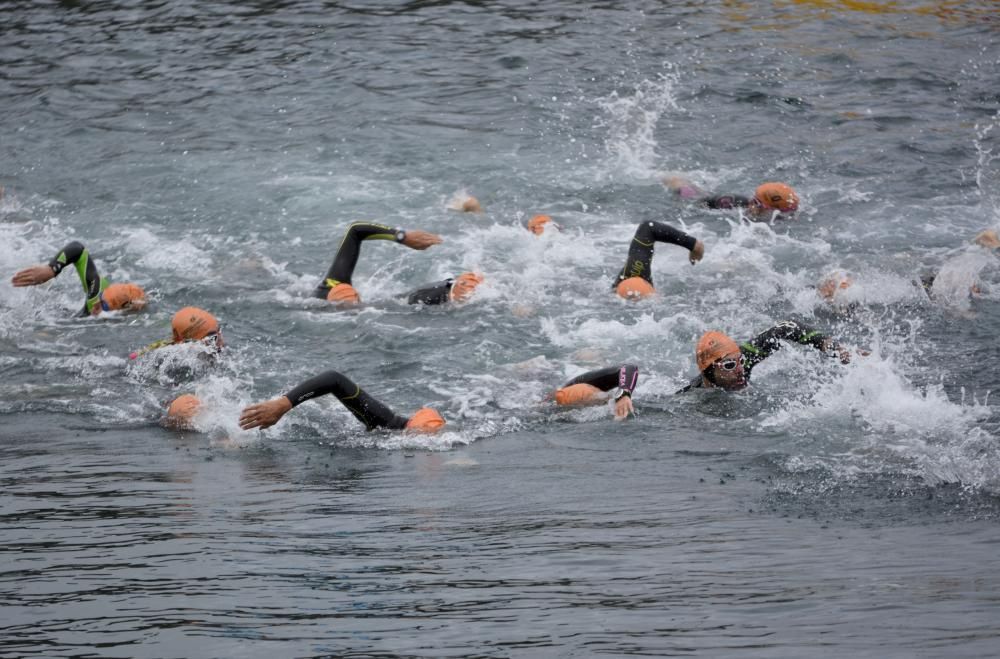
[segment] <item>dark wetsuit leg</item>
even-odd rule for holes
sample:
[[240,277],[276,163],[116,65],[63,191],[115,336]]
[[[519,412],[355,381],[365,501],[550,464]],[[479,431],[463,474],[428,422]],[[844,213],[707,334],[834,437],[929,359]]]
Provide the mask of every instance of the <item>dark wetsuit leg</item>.
[[309,379],[296,387],[285,395],[294,406],[313,398],[332,393],[369,431],[378,428],[386,428],[396,430],[404,429],[408,420],[396,414],[384,404],[370,396],[352,381],[337,371],[331,370]]
[[84,307],[80,313],[81,316],[87,316],[100,301],[99,296],[102,290],[108,286],[108,280],[101,277],[94,263],[90,258],[89,253],[83,244],[77,241],[73,241],[65,246],[48,264],[57,277],[67,265],[74,265],[87,297]]
[[684,247],[689,250],[693,249],[698,239],[664,223],[648,221],[639,224],[629,248],[626,264],[615,281],[614,286],[625,279],[633,277],[640,277],[652,284],[651,266],[655,242],[665,242]]
[[631,364],[623,364],[623,365],[594,370],[580,375],[567,382],[563,387],[579,384],[589,384],[603,391],[609,391],[617,387],[631,396],[638,381],[638,367]]
[[350,284],[353,273],[359,259],[361,243],[366,240],[376,239],[401,241],[403,234],[399,229],[368,222],[357,222],[350,225],[343,238],[333,262],[327,272],[324,279],[314,291],[313,296],[325,299],[329,290],[340,283]]
[[450,301],[450,293],[455,280],[450,278],[441,282],[431,284],[411,292],[406,295],[408,304],[414,304],[437,305],[446,303]]

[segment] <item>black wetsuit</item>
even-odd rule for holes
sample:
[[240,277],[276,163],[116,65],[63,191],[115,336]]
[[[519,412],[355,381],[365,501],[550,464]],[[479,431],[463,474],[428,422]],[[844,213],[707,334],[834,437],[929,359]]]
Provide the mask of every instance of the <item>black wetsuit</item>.
[[377,428],[385,428],[399,430],[406,428],[407,419],[396,414],[385,405],[368,394],[352,381],[337,371],[330,370],[312,378],[297,386],[285,395],[294,407],[310,399],[331,393],[370,431]]
[[681,246],[691,251],[695,246],[697,239],[669,225],[659,222],[647,221],[639,224],[629,248],[626,263],[614,283],[613,288],[625,279],[633,277],[640,277],[652,284],[651,266],[655,242],[664,242]]
[[[368,222],[357,222],[351,224],[343,238],[333,262],[327,272],[324,279],[313,292],[314,297],[325,299],[332,288],[341,283],[351,284],[353,273],[359,259],[361,243],[366,240],[391,240],[401,243],[405,238],[405,230]],[[409,304],[437,305],[450,301],[450,293],[454,280],[448,279],[442,282],[428,285],[405,295]]]
[[402,243],[406,234],[400,229],[369,222],[355,222],[350,225],[344,236],[334,259],[324,279],[317,287],[313,293],[314,297],[326,299],[329,290],[341,283],[351,284],[351,279],[359,258],[361,243],[366,240],[391,240]]
[[[740,345],[741,360],[745,379],[749,381],[752,369],[772,354],[781,348],[783,342],[797,343],[811,346],[819,350],[835,350],[840,348],[828,336],[806,325],[789,320],[785,320],[764,331],[751,340]],[[675,393],[681,393],[691,389],[704,387],[703,376],[700,374],[686,386]]]
[[638,382],[638,367],[631,364],[625,364],[618,366],[608,367],[587,372],[576,377],[564,384],[563,388],[577,384],[588,384],[606,392],[616,388],[621,389],[621,395],[631,396]]
[[65,246],[48,264],[57,277],[67,265],[74,264],[87,298],[85,304],[79,315],[86,316],[90,314],[95,306],[100,304],[100,294],[109,284],[107,279],[101,277],[94,263],[90,258],[88,250],[79,241],[73,241]]
[[407,304],[415,304],[436,305],[446,303],[450,301],[450,293],[455,281],[454,278],[449,278],[443,281],[431,284],[406,294]]

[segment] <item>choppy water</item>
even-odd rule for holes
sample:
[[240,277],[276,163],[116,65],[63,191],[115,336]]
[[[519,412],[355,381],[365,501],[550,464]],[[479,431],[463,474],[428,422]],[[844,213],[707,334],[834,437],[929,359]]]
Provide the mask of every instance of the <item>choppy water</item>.
[[[994,2],[857,3],[804,1],[689,3],[5,2],[0,23],[0,241],[0,483],[0,653],[4,656],[533,656],[647,655],[756,656],[991,656],[1000,651],[997,544],[1000,540],[1000,453],[996,405],[1000,285],[996,257],[969,243],[979,230],[1000,225],[1000,12]],[[699,333],[716,327],[744,339],[784,316],[797,316],[873,351],[845,368],[792,348],[760,365],[749,393],[672,396],[694,373],[693,344]],[[237,429],[238,411],[330,367],[346,373],[402,413],[432,403],[453,423],[433,438],[365,432],[333,399],[309,403],[264,434]],[[70,238],[86,243],[104,274],[154,292],[149,314],[76,320],[82,296],[72,271],[38,289],[12,289],[13,271],[48,259]],[[348,223],[360,218],[438,232],[446,242],[423,253],[380,242],[364,246],[355,282],[369,306],[338,314],[309,297]],[[192,303],[219,316],[231,349],[219,368],[178,379],[175,370],[128,362],[129,351],[168,334],[171,313]],[[788,180],[805,200],[797,222],[770,226],[686,207],[658,183],[669,172],[684,172],[706,188],[747,194],[761,180]],[[706,259],[692,268],[679,250],[661,246],[653,263],[660,298],[630,306],[607,293],[637,222],[645,218],[683,225],[707,244]],[[605,409],[563,412],[538,402],[546,392],[580,371],[627,360],[641,365],[637,419],[617,425]],[[488,277],[473,303],[459,309],[412,309],[394,296],[469,268]],[[197,432],[173,433],[157,425],[166,400],[189,390],[210,402]],[[812,286],[838,267],[855,273],[849,295],[862,311],[848,320],[824,310]],[[542,211],[565,229],[536,239],[521,224]],[[446,209],[462,193],[476,194],[487,212],[471,216]],[[911,284],[928,271],[940,271],[932,301]],[[171,361],[191,365],[197,358],[181,349]]]

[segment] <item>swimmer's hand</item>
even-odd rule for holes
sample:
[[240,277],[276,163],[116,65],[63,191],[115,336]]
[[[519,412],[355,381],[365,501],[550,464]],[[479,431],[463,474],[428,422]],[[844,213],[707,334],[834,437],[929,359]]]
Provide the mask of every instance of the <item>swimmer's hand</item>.
[[291,401],[285,395],[274,399],[248,406],[241,413],[239,424],[242,430],[248,430],[254,428],[269,428],[278,422],[286,412],[292,409]]
[[615,401],[615,411],[614,416],[615,420],[621,421],[627,419],[629,415],[634,415],[635,411],[631,399],[631,395],[624,394]]
[[52,279],[55,275],[51,267],[47,265],[38,265],[20,270],[13,276],[12,281],[13,286],[18,287],[22,287],[38,285],[46,282]]
[[703,241],[697,240],[694,247],[690,250],[689,257],[691,264],[694,264],[699,261],[703,258],[704,254],[705,247]]
[[443,241],[438,235],[419,230],[406,231],[402,244],[416,250],[424,250],[433,245],[439,244]]

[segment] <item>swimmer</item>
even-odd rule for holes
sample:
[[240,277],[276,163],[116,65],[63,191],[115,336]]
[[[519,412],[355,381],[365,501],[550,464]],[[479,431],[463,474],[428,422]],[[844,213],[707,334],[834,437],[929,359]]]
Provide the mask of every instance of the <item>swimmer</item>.
[[207,347],[211,356],[218,356],[225,344],[219,322],[211,313],[196,307],[184,307],[175,313],[171,320],[172,332],[172,337],[154,342],[141,349],[130,354],[130,359],[135,359],[147,353],[169,345],[176,345],[186,343],[199,343]]
[[405,231],[401,229],[368,222],[357,222],[350,225],[342,240],[334,260],[324,278],[314,291],[313,296],[333,302],[340,306],[354,306],[360,304],[360,297],[351,284],[351,279],[360,254],[361,241],[370,240],[391,240],[420,251],[442,242],[440,236],[419,230]]
[[623,420],[635,412],[631,398],[638,381],[638,367],[630,364],[624,364],[619,366],[600,369],[588,372],[574,378],[555,391],[552,397],[559,406],[585,406],[601,404],[608,398],[604,394],[616,388],[620,391],[614,398],[615,402],[614,419]]
[[480,203],[477,198],[464,192],[457,192],[447,204],[447,208],[451,210],[469,213],[481,213],[483,210]]
[[705,192],[683,177],[673,176],[664,179],[663,184],[681,199],[693,200],[711,209],[729,209],[738,208],[745,209],[747,218],[753,221],[767,221],[773,219],[791,219],[798,208],[799,198],[793,189],[785,183],[777,182],[767,182],[758,186],[751,197],[730,194],[724,195],[713,195]]
[[704,244],[699,240],[671,226],[659,222],[647,221],[639,224],[630,245],[626,263],[616,279],[614,286],[618,295],[627,299],[639,299],[653,294],[655,290],[652,284],[652,270],[651,266],[655,242],[665,242],[681,246],[689,250],[689,260],[693,264],[701,260],[704,254]]
[[331,370],[314,377],[300,384],[283,396],[248,406],[241,413],[239,424],[242,429],[269,428],[275,424],[294,407],[310,399],[332,393],[369,431],[379,428],[430,433],[438,431],[445,425],[445,421],[436,410],[425,407],[420,409],[407,419],[396,414],[385,405],[368,394],[357,385],[339,372]]
[[540,214],[534,216],[527,222],[527,229],[536,235],[542,235],[546,230],[551,228],[561,232],[562,227],[554,222],[549,215]]
[[29,267],[16,272],[12,279],[13,286],[20,287],[40,285],[59,275],[66,266],[72,264],[76,270],[86,295],[86,303],[78,316],[98,315],[103,311],[139,311],[146,307],[147,301],[143,289],[132,283],[110,284],[107,278],[101,277],[87,249],[79,241],[73,241],[65,246],[49,263]]
[[810,345],[820,351],[838,356],[843,364],[850,363],[850,352],[832,339],[806,325],[787,320],[778,323],[749,341],[739,345],[731,338],[719,331],[709,331],[701,336],[696,347],[696,359],[699,375],[689,384],[676,393],[682,393],[694,388],[719,388],[727,390],[740,390],[747,386],[753,368],[782,347],[782,342]]

